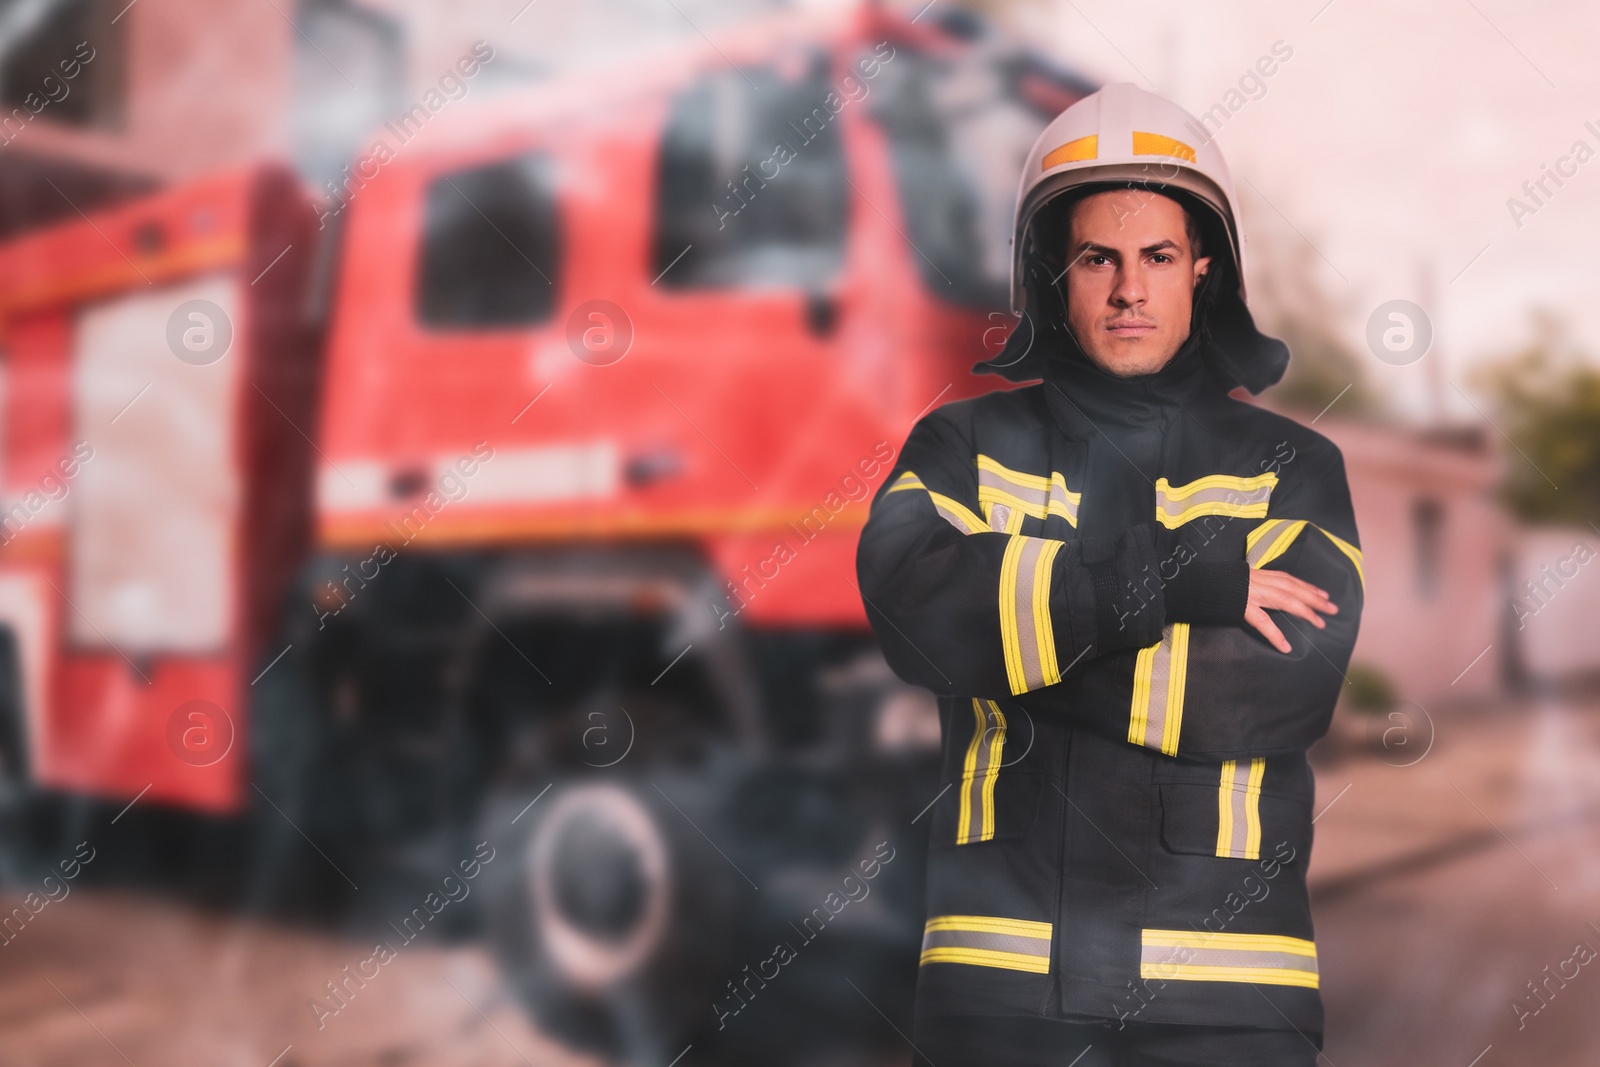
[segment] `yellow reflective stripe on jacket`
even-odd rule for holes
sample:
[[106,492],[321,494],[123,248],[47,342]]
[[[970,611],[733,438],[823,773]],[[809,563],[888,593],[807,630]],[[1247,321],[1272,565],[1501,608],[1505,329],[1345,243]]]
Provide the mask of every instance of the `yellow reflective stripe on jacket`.
[[1286,936],[1145,929],[1141,931],[1141,977],[1174,980],[1245,982],[1318,988],[1319,975],[1314,941]]
[[1263,567],[1283,554],[1289,548],[1305,527],[1310,526],[1322,533],[1351,561],[1364,590],[1363,554],[1360,549],[1308,520],[1271,519],[1254,528],[1246,537],[1246,558],[1252,568]]
[[1180,486],[1172,486],[1164,476],[1156,482],[1156,519],[1170,529],[1206,515],[1251,518],[1265,518],[1268,512],[1269,500],[1277,481],[1276,473],[1269,472],[1249,478],[1219,474],[1206,476]]
[[1224,761],[1221,766],[1218,801],[1219,823],[1216,856],[1259,860],[1261,835],[1260,812],[1260,789],[1265,769],[1265,758],[1258,757],[1245,762],[1234,760]]
[[1014,533],[1020,532],[1025,512],[1007,503],[992,501],[984,501],[981,505],[987,520],[987,528],[993,532]]
[[1041,974],[1048,973],[1053,925],[1048,923],[989,916],[959,915],[942,915],[928,920],[925,926],[920,963],[955,963],[1018,970]]
[[1128,739],[1130,743],[1156,749],[1167,755],[1176,755],[1180,733],[1187,669],[1187,660],[1190,623],[1173,623],[1164,626],[1160,642],[1139,651],[1135,665]]
[[987,529],[987,524],[967,507],[947,496],[929,490],[928,494],[939,514],[961,531],[968,534],[981,532]]
[[1053,559],[1064,543],[1051,539],[1013,535],[1003,556],[998,592],[1003,652],[1012,695],[1019,694],[1058,682],[1061,677],[1057,661],[1049,601]]
[[1319,526],[1317,528],[1326,536],[1353,562],[1364,591],[1364,580],[1363,557],[1361,550]]
[[949,496],[929,490],[914,471],[909,470],[902,473],[886,492],[890,493],[913,490],[921,490],[927,494],[939,514],[959,530],[968,534],[981,532],[988,529],[988,524],[967,507]]
[[1004,505],[1013,511],[1040,519],[1056,514],[1064,518],[1075,528],[1082,494],[1068,490],[1063,475],[1053,471],[1048,477],[1021,472],[1006,467],[987,455],[979,454],[976,458],[978,473],[978,496],[981,505]]
[[891,486],[886,492],[890,493],[914,489],[927,489],[918,476],[912,471],[907,470]]
[[1246,538],[1246,558],[1252,568],[1260,568],[1283,554],[1308,524],[1307,520],[1273,519],[1261,524],[1251,531]]
[[995,833],[994,791],[1002,761],[1006,730],[1005,716],[994,700],[972,699],[975,718],[974,732],[966,752],[960,789],[956,844],[964,844],[992,839]]

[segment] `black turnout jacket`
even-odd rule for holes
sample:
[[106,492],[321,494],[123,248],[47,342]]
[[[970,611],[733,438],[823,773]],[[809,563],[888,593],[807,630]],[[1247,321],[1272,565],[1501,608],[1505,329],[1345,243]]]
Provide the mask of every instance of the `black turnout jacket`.
[[[1040,383],[945,404],[916,422],[891,473],[875,495],[858,549],[858,580],[870,621],[896,674],[937,693],[943,728],[943,791],[923,817],[932,834],[916,1013],[1052,1017],[1296,1029],[1319,1039],[1323,1028],[1316,947],[1304,878],[1312,840],[1313,777],[1304,752],[1326,732],[1352,649],[1363,602],[1362,558],[1340,450],[1308,427],[1228,395],[1239,380],[1214,353],[1215,333],[1198,329],[1163,370],[1120,380],[1093,367],[1067,335],[1041,333],[1011,374],[1043,376]],[[1326,590],[1338,608],[1322,630],[1279,610],[1270,613],[1293,647],[1281,654],[1242,621],[1250,568],[1284,569]],[[1279,361],[1263,375],[1276,381],[1287,353],[1264,348]]]

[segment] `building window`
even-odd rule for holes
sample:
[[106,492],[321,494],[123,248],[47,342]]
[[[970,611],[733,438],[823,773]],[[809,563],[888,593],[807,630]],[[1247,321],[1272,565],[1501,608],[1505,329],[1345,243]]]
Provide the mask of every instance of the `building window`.
[[546,319],[554,312],[561,251],[558,213],[551,162],[545,153],[530,153],[512,159],[440,176],[432,182],[426,193],[423,244],[418,282],[419,317],[430,326],[450,328],[485,328],[529,325]]
[[839,115],[824,104],[831,92],[828,54],[818,51],[801,74],[786,80],[771,68],[719,69],[694,83],[674,100],[664,132],[657,175],[656,214],[651,273],[663,288],[819,288],[833,278],[843,265],[847,232],[848,186]]
[[1423,497],[1413,503],[1413,518],[1415,553],[1415,569],[1418,595],[1423,599],[1432,599],[1437,592],[1443,552],[1444,507],[1439,501]]
[[124,32],[128,19],[118,18],[121,5],[105,0],[69,0],[58,3],[17,3],[0,6],[0,102],[7,117],[5,140],[16,135],[24,115],[75,126],[118,127],[122,121],[124,98]]

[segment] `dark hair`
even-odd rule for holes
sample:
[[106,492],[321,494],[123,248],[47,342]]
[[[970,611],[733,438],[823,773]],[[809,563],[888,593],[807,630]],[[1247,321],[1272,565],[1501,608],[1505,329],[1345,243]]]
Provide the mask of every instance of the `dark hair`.
[[1195,214],[1194,210],[1190,205],[1180,200],[1178,202],[1184,214],[1186,234],[1190,248],[1192,259],[1203,258],[1205,245],[1202,228]]
[[1071,219],[1076,206],[1091,195],[1123,188],[1145,190],[1175,201],[1183,211],[1186,235],[1190,248],[1192,260],[1202,258],[1208,243],[1205,224],[1198,212],[1203,210],[1186,191],[1164,186],[1153,188],[1148,183],[1130,182],[1086,186],[1062,198],[1044,227],[1047,242],[1063,246],[1070,233]]

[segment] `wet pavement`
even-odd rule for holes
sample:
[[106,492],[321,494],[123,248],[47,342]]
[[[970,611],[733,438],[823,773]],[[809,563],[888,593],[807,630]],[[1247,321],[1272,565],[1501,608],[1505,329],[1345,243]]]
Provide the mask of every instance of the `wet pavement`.
[[[1600,699],[1527,699],[1432,713],[1431,746],[1426,720],[1381,722],[1368,731],[1352,718],[1315,753],[1319,797],[1311,880],[1328,1028],[1324,1062],[1335,1066],[1586,1067],[1600,1061],[1600,730]],[[422,943],[405,947],[333,1015],[311,1008],[327,983],[372,954],[366,941],[184,905],[156,893],[83,888],[44,908],[0,950],[0,1066],[210,1064],[232,1067],[587,1064],[536,1033],[505,990],[487,953],[473,946]],[[1391,730],[1388,748],[1364,743]]]
[[[1524,699],[1483,708],[1434,712],[1432,749],[1410,766],[1422,749],[1381,745],[1382,723],[1369,732],[1378,750],[1318,766],[1318,816],[1311,868],[1312,897],[1327,1018],[1326,1062],[1338,1067],[1394,1065],[1587,1067],[1600,1061],[1600,815],[1600,701],[1593,699]],[[1417,729],[1409,741],[1426,742],[1426,729]]]
[[348,984],[343,1006],[335,1014],[312,1009],[313,998],[330,1003],[325,985],[372,955],[372,944],[261,922],[199,912],[154,898],[98,890],[77,892],[46,908],[0,952],[0,1063],[8,1067],[116,1067],[190,1064],[223,1067],[353,1067],[546,1065],[562,1067],[593,1063],[566,1053],[534,1032],[500,983],[492,961],[475,949],[406,946],[363,985]]

